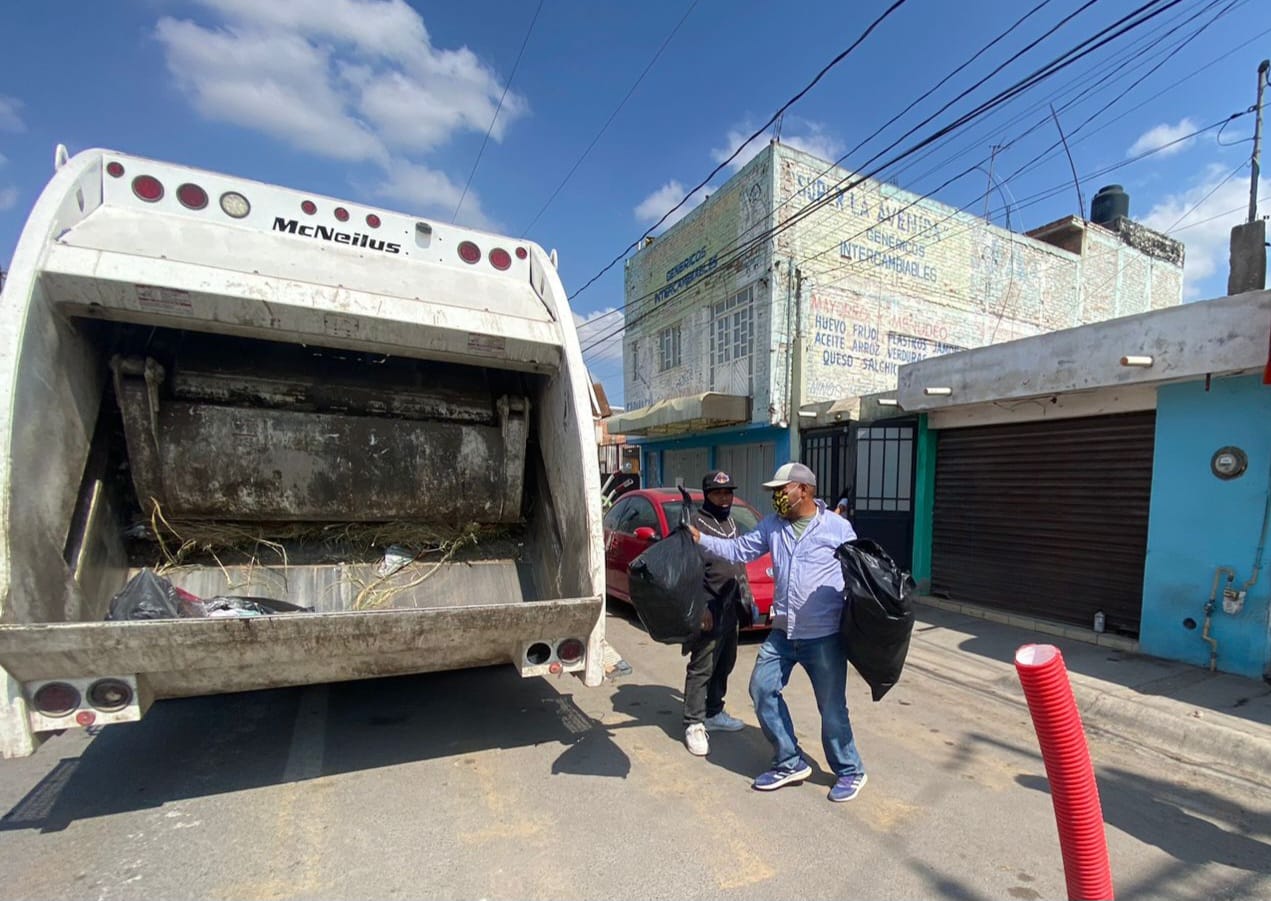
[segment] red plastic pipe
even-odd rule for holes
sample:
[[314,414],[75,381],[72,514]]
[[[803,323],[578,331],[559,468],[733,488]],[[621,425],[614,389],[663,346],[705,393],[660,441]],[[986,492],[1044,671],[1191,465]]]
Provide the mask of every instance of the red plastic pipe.
[[1016,654],[1015,663],[1037,734],[1050,787],[1059,836],[1069,901],[1101,901],[1114,898],[1101,806],[1088,747],[1061,653],[1053,645],[1031,644],[1020,647]]

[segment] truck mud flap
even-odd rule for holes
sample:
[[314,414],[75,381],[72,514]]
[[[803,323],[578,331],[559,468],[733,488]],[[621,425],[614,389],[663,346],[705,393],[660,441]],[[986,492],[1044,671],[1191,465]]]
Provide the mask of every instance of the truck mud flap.
[[586,642],[602,612],[602,598],[594,597],[495,605],[228,618],[20,625],[0,625],[0,663],[16,681],[26,684],[47,680],[83,678],[106,674],[136,676],[156,698],[192,696],[445,670],[512,662],[524,674],[582,670],[582,661],[553,667],[555,649],[570,639]]

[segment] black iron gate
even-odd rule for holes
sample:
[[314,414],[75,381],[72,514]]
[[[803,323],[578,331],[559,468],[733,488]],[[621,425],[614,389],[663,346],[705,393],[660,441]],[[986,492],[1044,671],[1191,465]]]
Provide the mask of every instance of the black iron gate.
[[917,446],[916,435],[917,421],[912,417],[853,424],[854,466],[854,488],[850,518],[859,537],[873,539],[883,546],[903,568],[912,567],[914,516],[913,502]]
[[848,426],[844,425],[825,429],[808,430],[801,434],[801,455],[799,459],[813,471],[817,479],[817,495],[832,507],[841,497],[851,494],[853,470],[853,444]]

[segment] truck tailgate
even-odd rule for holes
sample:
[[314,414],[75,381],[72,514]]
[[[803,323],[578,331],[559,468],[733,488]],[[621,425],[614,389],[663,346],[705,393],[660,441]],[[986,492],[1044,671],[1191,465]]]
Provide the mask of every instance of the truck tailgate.
[[249,617],[18,625],[0,625],[0,663],[18,682],[106,675],[144,676],[156,698],[200,695],[423,672],[515,662],[527,639],[587,637],[601,614],[602,598],[590,597],[501,604]]

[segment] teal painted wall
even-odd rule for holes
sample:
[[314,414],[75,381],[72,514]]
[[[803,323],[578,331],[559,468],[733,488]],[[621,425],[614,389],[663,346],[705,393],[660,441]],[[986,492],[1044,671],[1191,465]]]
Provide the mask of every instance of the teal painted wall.
[[915,468],[913,541],[912,546],[912,574],[922,592],[929,590],[931,565],[936,449],[938,433],[929,429],[926,414],[921,414],[918,419],[917,434],[917,456]]
[[[1146,654],[1209,666],[1210,647],[1202,639],[1204,611],[1217,567],[1228,566],[1236,571],[1236,589],[1251,577],[1260,541],[1265,542],[1265,519],[1271,484],[1271,387],[1263,386],[1257,376],[1215,379],[1208,392],[1203,381],[1166,385],[1158,390],[1155,455],[1145,570],[1140,647]],[[1210,635],[1218,640],[1217,666],[1220,671],[1260,677],[1271,663],[1271,635],[1268,630],[1268,611],[1271,606],[1271,561],[1263,551],[1263,570],[1237,616],[1222,612],[1220,584]],[[1210,472],[1212,453],[1226,445],[1238,446],[1248,454],[1248,467],[1243,476],[1224,482]]]

